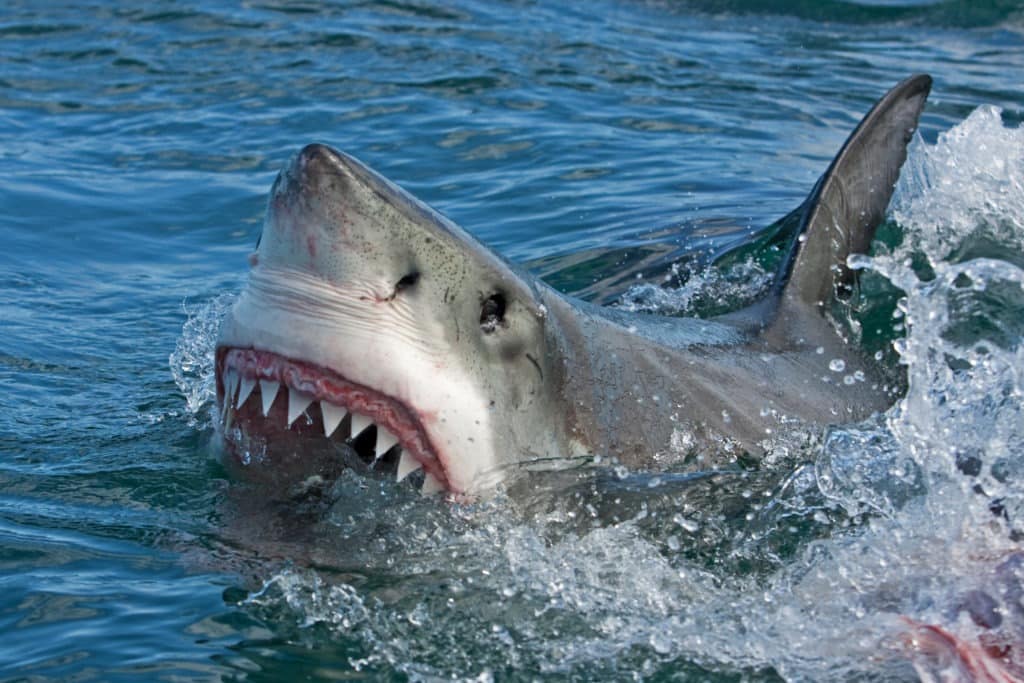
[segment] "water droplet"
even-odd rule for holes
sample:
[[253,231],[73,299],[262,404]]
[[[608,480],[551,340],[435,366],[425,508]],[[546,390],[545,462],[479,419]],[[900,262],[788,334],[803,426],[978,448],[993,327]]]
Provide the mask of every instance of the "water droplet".
[[684,517],[679,514],[673,515],[673,521],[679,526],[689,533],[695,533],[699,530],[700,526],[695,520]]

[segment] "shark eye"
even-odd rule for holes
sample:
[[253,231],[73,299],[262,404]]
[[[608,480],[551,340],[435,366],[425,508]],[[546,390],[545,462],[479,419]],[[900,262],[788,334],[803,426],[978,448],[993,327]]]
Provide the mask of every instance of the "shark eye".
[[495,293],[485,300],[482,305],[480,319],[480,326],[484,333],[493,333],[500,326],[504,323],[504,319],[506,308],[506,303],[504,295],[500,293]]

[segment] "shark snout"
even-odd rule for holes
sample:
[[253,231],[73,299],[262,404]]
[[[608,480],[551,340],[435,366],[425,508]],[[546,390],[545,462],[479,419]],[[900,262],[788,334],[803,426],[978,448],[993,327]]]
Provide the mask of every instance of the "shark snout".
[[308,183],[317,181],[324,177],[336,177],[349,175],[348,171],[351,164],[354,160],[327,145],[316,143],[311,143],[302,148],[293,158],[286,171],[292,178]]
[[311,194],[323,200],[341,200],[347,196],[353,199],[365,194],[373,197],[391,199],[390,195],[396,190],[392,184],[351,156],[322,143],[310,143],[296,153],[282,171],[274,188],[276,194]]
[[418,274],[428,246],[435,253],[442,230],[435,221],[425,219],[421,209],[399,189],[354,158],[321,143],[305,146],[290,159],[279,174],[272,191],[256,261],[260,266],[309,273],[337,287],[357,288],[373,299],[386,300],[404,282]]
[[326,165],[328,169],[336,167],[343,163],[345,156],[328,145],[317,143],[310,143],[301,149],[297,155],[294,163],[304,167],[316,168],[319,165]]
[[352,159],[326,145],[314,143],[306,146],[296,153],[280,172],[272,189],[270,208],[272,212],[285,208],[303,208],[313,210],[326,201],[336,203],[352,192],[353,188],[349,186],[353,179],[349,169]]

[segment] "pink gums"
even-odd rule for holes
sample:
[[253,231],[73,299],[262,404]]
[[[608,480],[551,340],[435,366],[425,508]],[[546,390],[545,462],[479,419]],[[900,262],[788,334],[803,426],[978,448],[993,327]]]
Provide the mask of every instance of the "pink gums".
[[335,372],[303,361],[288,359],[273,353],[261,350],[222,347],[217,349],[217,394],[223,400],[223,374],[226,369],[234,369],[242,377],[275,381],[314,396],[316,400],[329,402],[370,418],[373,422],[385,428],[397,437],[403,450],[417,460],[426,471],[438,479],[448,491],[452,490],[443,464],[424,429],[417,413],[396,399],[365,386],[349,381]]

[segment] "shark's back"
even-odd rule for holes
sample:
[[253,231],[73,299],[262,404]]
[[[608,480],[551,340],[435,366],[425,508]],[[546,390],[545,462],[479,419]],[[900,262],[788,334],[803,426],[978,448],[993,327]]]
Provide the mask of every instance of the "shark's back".
[[862,120],[802,205],[783,220],[797,223],[796,235],[768,295],[751,307],[710,320],[684,319],[628,313],[575,303],[566,306],[552,301],[574,376],[566,377],[577,406],[577,417],[594,450],[614,453],[626,461],[642,465],[660,449],[674,439],[697,445],[732,443],[736,450],[755,451],[781,422],[828,424],[856,421],[890,405],[897,395],[874,371],[873,362],[838,334],[829,316],[834,303],[848,294],[856,274],[846,266],[850,254],[867,252],[886,211],[931,84],[930,76],[911,76],[887,93]]

